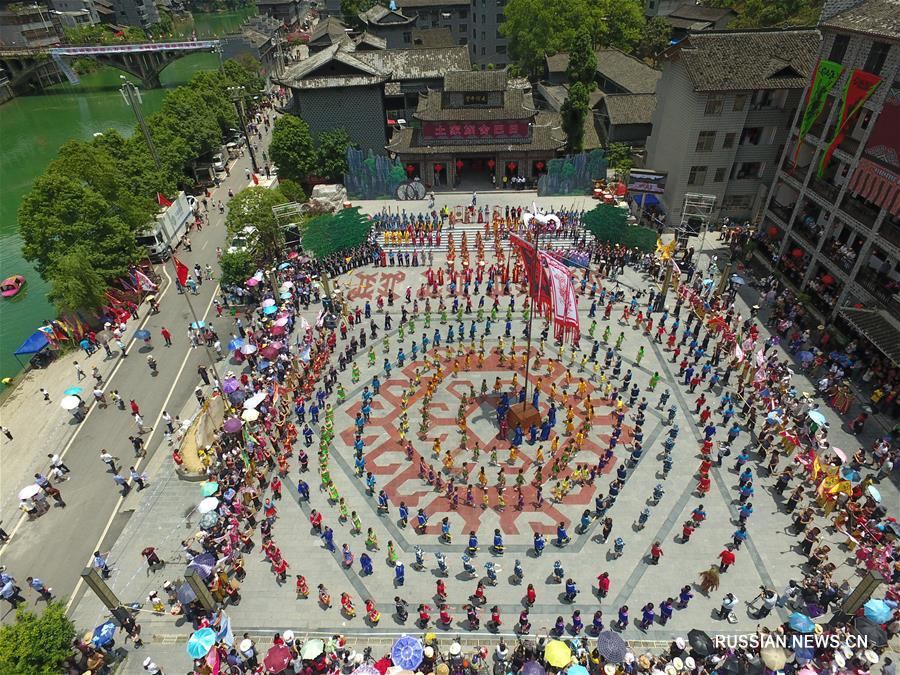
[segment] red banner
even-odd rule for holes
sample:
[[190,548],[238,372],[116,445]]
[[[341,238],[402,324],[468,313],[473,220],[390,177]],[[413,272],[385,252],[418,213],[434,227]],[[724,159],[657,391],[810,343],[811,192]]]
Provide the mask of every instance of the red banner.
[[882,78],[862,70],[856,69],[848,79],[845,91],[839,120],[834,137],[822,157],[818,172],[820,178],[823,174],[836,147],[842,142],[847,131],[851,126],[862,106],[875,90],[881,82]]
[[500,120],[489,122],[478,121],[468,122],[423,122],[421,134],[424,141],[441,141],[445,142],[468,141],[480,139],[495,140],[527,140],[530,135],[530,128],[527,120]]

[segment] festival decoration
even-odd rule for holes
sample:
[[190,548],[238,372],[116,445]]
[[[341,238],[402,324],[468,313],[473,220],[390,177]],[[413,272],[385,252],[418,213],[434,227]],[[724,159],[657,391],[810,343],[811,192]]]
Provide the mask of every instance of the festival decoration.
[[834,150],[843,140],[847,130],[855,119],[857,114],[864,104],[882,82],[882,78],[862,70],[856,69],[848,80],[844,91],[839,119],[834,136],[822,156],[820,162],[817,175],[821,178],[824,174]]
[[[807,91],[804,114],[799,127],[799,138],[803,140],[824,109],[828,94],[840,77],[844,69],[843,65],[826,60],[821,60],[816,66],[812,79],[812,82]],[[801,142],[797,144],[792,166],[796,167]]]

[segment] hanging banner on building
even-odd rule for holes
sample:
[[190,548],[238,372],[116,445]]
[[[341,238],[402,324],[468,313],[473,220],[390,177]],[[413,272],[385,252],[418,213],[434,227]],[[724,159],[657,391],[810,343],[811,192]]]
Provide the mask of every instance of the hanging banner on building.
[[856,69],[848,80],[845,88],[840,116],[835,134],[826,150],[823,154],[819,165],[818,176],[822,177],[826,168],[835,149],[842,141],[847,131],[851,126],[863,104],[874,92],[881,82],[882,78],[862,70]]
[[498,120],[490,122],[448,122],[442,121],[422,123],[421,136],[424,141],[440,141],[446,143],[469,141],[476,139],[499,140],[526,140],[530,138],[530,128],[528,120]]
[[808,89],[805,104],[805,110],[799,128],[799,140],[796,146],[793,162],[795,168],[797,163],[797,158],[802,141],[821,114],[827,101],[827,96],[843,72],[844,68],[841,64],[826,60],[821,60],[816,66],[812,79],[812,83]]
[[848,186],[851,191],[887,210],[895,217],[900,216],[900,90],[900,86],[892,86],[876,121],[863,154],[852,176]]

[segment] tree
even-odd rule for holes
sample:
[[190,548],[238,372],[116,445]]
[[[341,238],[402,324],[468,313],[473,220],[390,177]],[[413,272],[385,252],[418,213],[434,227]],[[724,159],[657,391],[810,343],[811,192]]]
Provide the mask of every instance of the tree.
[[658,237],[658,233],[651,229],[628,225],[628,212],[614,205],[600,204],[584,215],[583,221],[584,227],[600,241],[615,244],[621,244],[629,248],[638,248],[644,252],[654,251]]
[[226,224],[229,233],[233,234],[247,226],[256,227],[256,233],[250,243],[252,255],[255,259],[265,263],[271,263],[279,257],[284,246],[284,233],[272,210],[273,207],[286,203],[286,199],[280,190],[257,186],[246,189],[237,194],[230,203]]
[[48,296],[60,312],[98,309],[105,303],[106,281],[93,269],[88,251],[86,246],[77,246],[69,251],[56,261],[49,273],[50,291]]
[[20,606],[16,612],[16,621],[0,628],[0,673],[57,673],[63,671],[62,662],[72,654],[71,644],[76,634],[74,624],[66,617],[64,605],[58,602],[50,602],[41,614],[37,615]]
[[341,0],[340,4],[343,20],[348,26],[363,27],[358,14],[368,10],[375,4],[375,0]]
[[356,146],[351,141],[345,129],[340,127],[320,134],[317,140],[317,148],[318,166],[316,170],[316,174],[334,183],[343,182],[343,178],[348,169],[347,162],[347,148]]
[[244,87],[246,95],[255,95],[264,89],[265,81],[260,75],[262,66],[260,62],[248,54],[242,54],[234,58],[226,60],[223,64],[223,68],[227,82],[226,86],[239,86]]
[[305,121],[294,115],[285,115],[275,120],[269,152],[271,159],[278,167],[279,176],[302,184],[310,174],[315,172],[317,157],[308,125]]
[[628,52],[639,42],[644,24],[642,5],[636,0],[560,0],[550,3],[543,0],[509,0],[504,11],[506,19],[500,30],[509,40],[509,53],[518,64],[522,73],[532,77],[538,77],[544,72],[544,63],[546,55],[567,51],[574,46],[579,34],[583,29],[589,35],[591,44],[615,47]]
[[569,60],[567,71],[567,76],[570,83],[580,82],[587,86],[589,91],[594,89],[597,64],[596,57],[590,35],[586,29],[582,28],[578,33],[568,52]]
[[306,201],[307,197],[301,186],[294,181],[285,178],[279,177],[279,188],[287,201],[290,202],[302,203]]
[[221,271],[220,282],[223,286],[234,285],[242,285],[248,278],[254,274],[256,270],[256,266],[250,253],[246,251],[237,251],[235,252],[226,252],[221,255],[219,262]]
[[562,125],[564,131],[567,135],[567,151],[574,154],[582,151],[584,138],[584,125],[590,111],[589,104],[589,94],[587,86],[581,82],[576,82],[570,85],[567,98],[561,107]]
[[606,156],[610,166],[618,173],[623,176],[629,173],[634,164],[631,147],[624,143],[610,143],[606,150]]
[[365,242],[371,227],[371,221],[359,211],[359,206],[348,209],[341,209],[337,213],[322,215],[308,220],[302,228],[303,247],[314,255],[317,259],[321,260],[335,253],[355,247]]
[[662,16],[656,16],[648,18],[642,32],[642,36],[636,48],[637,55],[642,58],[650,59],[655,66],[658,62],[658,55],[669,47],[670,42],[671,28],[667,21]]

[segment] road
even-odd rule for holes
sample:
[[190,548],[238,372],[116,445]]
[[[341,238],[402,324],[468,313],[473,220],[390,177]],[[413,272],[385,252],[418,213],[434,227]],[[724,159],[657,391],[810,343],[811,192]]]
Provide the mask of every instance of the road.
[[[174,417],[194,400],[193,393],[200,380],[196,367],[209,364],[206,349],[191,349],[186,330],[193,319],[185,296],[176,293],[174,264],[170,261],[159,269],[164,279],[160,291],[160,311],[157,315],[142,314],[136,325],[129,325],[129,335],[141,327],[151,332],[151,349],[141,341],[130,341],[125,359],[121,358],[105,381],[105,391],[118,390],[126,402],[134,398],[152,431],[143,435],[148,453],[138,461],[128,439],[137,431],[129,409],[92,407],[83,423],[73,427],[69,439],[58,447],[36,447],[29,450],[39,457],[52,450],[63,455],[64,463],[72,470],[70,479],[58,485],[67,506],[54,509],[32,522],[7,511],[3,526],[13,537],[0,551],[0,561],[24,588],[26,576],[40,577],[71,608],[85,590],[79,576],[95,550],[107,551],[127,522],[135,497],[125,503],[99,455],[101,447],[122,459],[120,473],[127,478],[129,466],[146,467],[157,452],[166,452],[160,416],[165,409]],[[176,255],[187,267],[211,265],[217,274],[216,247],[225,245],[225,216],[213,206],[220,200],[227,203],[229,187],[235,194],[248,185],[245,169],[250,167],[249,153],[230,164],[230,176],[222,175],[223,183],[211,194],[208,226],[191,232],[192,252],[180,249]],[[233,328],[225,317],[216,321],[213,303],[218,287],[216,281],[205,281],[189,299],[198,317],[212,324],[225,345]],[[159,375],[152,377],[145,360],[149,352],[157,359]],[[159,331],[165,326],[172,333],[173,347],[165,347]],[[3,492],[19,489],[10,479],[3,480]],[[0,619],[11,620],[14,614],[5,607]],[[41,414],[37,400],[21,404],[34,406],[36,416]],[[268,147],[269,138],[266,134],[258,152]],[[30,605],[34,602],[34,593],[26,592]],[[90,372],[91,360],[84,359],[85,369]],[[83,389],[90,390],[89,376]]]

